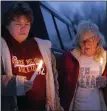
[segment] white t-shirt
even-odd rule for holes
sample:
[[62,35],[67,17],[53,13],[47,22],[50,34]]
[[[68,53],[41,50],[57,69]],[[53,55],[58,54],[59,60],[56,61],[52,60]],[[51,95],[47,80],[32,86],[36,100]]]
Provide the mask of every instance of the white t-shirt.
[[99,90],[96,86],[96,79],[99,75],[100,70],[99,65],[100,67],[100,63],[99,63],[94,60],[93,61],[93,57],[80,56],[80,58],[78,59],[80,66],[79,76],[78,81],[78,86],[74,102],[74,110],[97,110],[95,111],[101,110],[100,98],[99,94]]

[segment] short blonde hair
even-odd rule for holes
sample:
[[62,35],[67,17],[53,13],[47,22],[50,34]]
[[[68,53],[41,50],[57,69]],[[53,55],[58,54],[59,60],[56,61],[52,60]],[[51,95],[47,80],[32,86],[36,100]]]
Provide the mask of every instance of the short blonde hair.
[[106,42],[104,37],[100,31],[99,30],[98,26],[96,24],[89,20],[87,21],[84,20],[80,22],[77,28],[77,33],[75,39],[75,47],[80,47],[80,40],[83,34],[84,33],[89,31],[93,32],[96,36],[97,37],[101,38],[100,39],[98,46],[99,45],[103,47],[107,46],[106,45]]
[[77,28],[77,32],[74,42],[74,48],[75,48],[80,51],[80,55],[81,54],[80,43],[81,38],[83,34],[90,31],[94,33],[96,36],[94,37],[99,37],[100,39],[100,40],[97,47],[95,60],[97,61],[97,57],[98,59],[101,55],[102,57],[103,49],[102,51],[103,47],[106,47],[106,42],[104,37],[99,30],[98,26],[96,24],[89,20],[88,21],[84,20],[80,22]]

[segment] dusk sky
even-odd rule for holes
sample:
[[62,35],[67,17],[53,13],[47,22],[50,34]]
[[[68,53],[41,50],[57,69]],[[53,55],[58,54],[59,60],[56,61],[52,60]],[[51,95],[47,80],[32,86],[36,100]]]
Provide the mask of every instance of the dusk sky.
[[[48,1],[47,3],[56,10],[60,13],[63,14],[64,11],[67,15],[67,11],[70,17],[71,16],[72,21],[74,19],[73,16],[77,11],[79,13],[77,14],[83,18],[86,18],[87,15],[92,14],[93,14],[92,10],[91,10],[94,6],[94,8],[96,11],[96,13],[92,16],[100,15],[100,19],[102,20],[105,19],[106,15],[106,2],[95,1],[94,3],[94,1],[86,2],[88,1],[84,2],[86,1],[81,2],[77,2],[69,1],[65,2],[67,1],[64,1],[60,2],[62,1],[57,2],[53,1],[54,2]],[[84,12],[84,8],[86,11]],[[84,13],[86,12],[87,10],[87,13]],[[94,18],[96,19],[95,16]],[[69,13],[70,12],[72,13]]]

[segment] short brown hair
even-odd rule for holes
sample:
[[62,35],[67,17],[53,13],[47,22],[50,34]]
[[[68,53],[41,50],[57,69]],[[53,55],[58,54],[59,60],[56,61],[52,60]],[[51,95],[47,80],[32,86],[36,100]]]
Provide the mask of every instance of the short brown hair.
[[8,11],[4,16],[3,19],[3,25],[6,25],[4,26],[9,25],[9,23],[13,20],[14,20],[15,17],[18,17],[22,15],[27,16],[25,17],[29,20],[27,21],[30,21],[31,24],[33,21],[33,11],[32,10],[26,2],[18,1],[19,2],[16,1],[15,3]]

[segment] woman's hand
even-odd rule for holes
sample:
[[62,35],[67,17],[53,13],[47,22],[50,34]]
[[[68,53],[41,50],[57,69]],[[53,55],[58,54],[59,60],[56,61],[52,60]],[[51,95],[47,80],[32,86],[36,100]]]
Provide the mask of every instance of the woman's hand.
[[26,92],[32,89],[33,84],[34,83],[30,81],[25,79],[24,83],[24,87],[25,91]]
[[96,86],[99,88],[104,88],[106,86],[107,82],[107,78],[103,76],[98,76],[96,79]]

